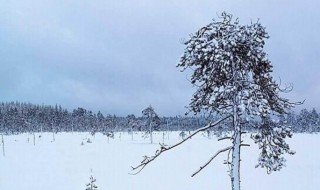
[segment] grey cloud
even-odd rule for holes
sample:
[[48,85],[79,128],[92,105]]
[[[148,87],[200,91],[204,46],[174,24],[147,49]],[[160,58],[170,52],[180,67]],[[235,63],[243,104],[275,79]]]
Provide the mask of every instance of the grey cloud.
[[82,106],[95,111],[101,110],[105,113],[114,113],[122,115],[133,113],[140,115],[140,111],[151,103],[161,115],[169,115],[184,114],[187,105],[194,90],[186,79],[186,73],[181,73],[175,67],[183,50],[181,41],[200,27],[208,23],[224,10],[232,13],[239,18],[242,23],[248,23],[259,19],[266,26],[271,36],[267,44],[267,51],[274,65],[274,74],[275,78],[281,77],[283,83],[293,83],[295,87],[293,92],[287,96],[295,100],[307,99],[305,106],[320,108],[320,101],[317,96],[320,87],[318,71],[319,33],[320,25],[318,8],[320,3],[315,0],[305,2],[299,1],[256,1],[252,0],[240,1],[187,1],[183,0],[167,1],[149,1],[145,0],[133,1],[126,0],[116,1],[95,0],[91,1],[62,0],[48,1],[37,0],[27,1],[0,1],[0,49],[1,65],[0,78],[1,100],[6,101],[15,100],[49,104],[60,104],[70,109]]

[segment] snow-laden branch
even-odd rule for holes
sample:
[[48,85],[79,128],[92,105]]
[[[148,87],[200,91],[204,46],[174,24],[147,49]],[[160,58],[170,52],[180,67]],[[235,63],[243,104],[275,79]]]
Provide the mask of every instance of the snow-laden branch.
[[233,115],[229,115],[213,123],[211,121],[209,124],[204,127],[198,129],[191,134],[186,138],[178,143],[175,144],[171,146],[168,146],[160,143],[160,149],[156,150],[155,155],[153,156],[144,156],[143,159],[138,166],[134,167],[132,167],[132,170],[138,170],[138,171],[134,173],[130,173],[128,174],[135,175],[141,172],[149,163],[153,161],[162,154],[162,153],[172,149],[182,144],[200,132],[205,131],[219,124],[223,121],[231,117]]
[[202,166],[194,173],[193,173],[191,177],[194,177],[196,175],[203,169],[211,163],[211,161],[215,159],[219,154],[229,150],[232,149],[232,146],[228,146],[230,147],[227,147],[223,149],[220,150],[210,158],[208,162],[207,162]]

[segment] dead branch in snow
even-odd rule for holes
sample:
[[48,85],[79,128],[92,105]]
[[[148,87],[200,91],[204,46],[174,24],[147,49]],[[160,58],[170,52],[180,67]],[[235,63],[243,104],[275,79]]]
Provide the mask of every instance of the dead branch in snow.
[[138,171],[134,173],[130,173],[128,174],[135,175],[141,172],[149,163],[153,161],[163,153],[176,147],[182,144],[200,132],[205,131],[219,124],[223,121],[231,117],[233,115],[229,115],[213,123],[211,121],[209,124],[204,127],[198,129],[183,140],[171,146],[169,146],[160,143],[160,149],[156,150],[155,155],[151,156],[143,156],[143,159],[138,166],[134,167],[132,167],[132,171],[136,170]]

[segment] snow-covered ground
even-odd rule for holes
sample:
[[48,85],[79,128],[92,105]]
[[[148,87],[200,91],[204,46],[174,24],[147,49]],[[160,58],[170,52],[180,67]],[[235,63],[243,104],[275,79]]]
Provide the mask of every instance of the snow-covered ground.
[[[0,190],[84,190],[92,174],[96,179],[96,184],[99,190],[199,190],[230,189],[230,182],[227,171],[227,166],[222,164],[227,154],[222,154],[200,173],[193,178],[189,177],[218,150],[227,146],[227,142],[217,142],[216,138],[209,139],[201,135],[197,136],[190,141],[174,150],[167,152],[137,175],[129,175],[132,166],[137,165],[144,155],[152,155],[158,147],[158,143],[150,144],[148,139],[141,138],[141,134],[135,134],[133,142],[130,135],[126,133],[117,133],[114,139],[110,139],[108,144],[107,137],[99,133],[94,137],[87,133],[63,133],[55,135],[55,141],[52,141],[52,134],[42,134],[41,139],[37,133],[34,146],[33,135],[24,134],[17,136],[4,136],[5,150],[5,157],[0,153]],[[254,145],[250,147],[243,147],[242,151],[241,176],[243,190],[284,190],[288,189],[293,190],[318,190],[320,186],[320,156],[319,149],[320,139],[318,135],[309,135],[297,134],[288,142],[297,153],[293,156],[287,155],[287,166],[281,171],[267,175],[264,169],[254,167],[258,156],[257,147]],[[169,144],[179,141],[179,134],[175,132],[165,136],[164,141]],[[163,142],[163,137],[162,133],[155,133],[155,142]],[[87,143],[87,138],[91,139],[92,143]]]

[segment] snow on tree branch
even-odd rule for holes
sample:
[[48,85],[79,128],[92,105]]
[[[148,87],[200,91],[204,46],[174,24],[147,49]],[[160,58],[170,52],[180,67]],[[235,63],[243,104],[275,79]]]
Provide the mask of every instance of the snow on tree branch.
[[233,109],[231,105],[233,95],[236,94],[240,97],[239,104],[244,106],[239,107],[240,111],[252,116],[266,115],[274,111],[278,113],[286,113],[286,109],[302,102],[292,103],[287,99],[279,96],[277,92],[287,92],[291,89],[287,86],[283,91],[278,84],[273,79],[271,74],[273,66],[272,65],[263,49],[265,44],[265,40],[269,38],[265,28],[258,22],[247,25],[240,25],[238,19],[233,19],[231,14],[223,13],[220,19],[223,21],[214,21],[197,31],[189,40],[185,42],[186,48],[178,66],[184,70],[191,67],[194,72],[190,79],[191,83],[200,88],[194,94],[190,106],[190,111],[197,113],[203,110],[211,112],[219,112],[226,113]]
[[292,138],[292,133],[291,128],[280,125],[274,122],[269,118],[265,118],[262,125],[258,128],[259,130],[257,134],[251,136],[251,137],[261,150],[261,152],[256,167],[266,168],[268,175],[273,171],[278,171],[284,166],[286,161],[282,155],[286,153],[293,155],[295,152],[291,150],[289,146],[284,139],[287,137]]

